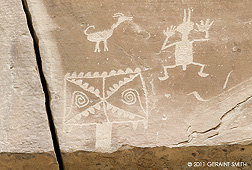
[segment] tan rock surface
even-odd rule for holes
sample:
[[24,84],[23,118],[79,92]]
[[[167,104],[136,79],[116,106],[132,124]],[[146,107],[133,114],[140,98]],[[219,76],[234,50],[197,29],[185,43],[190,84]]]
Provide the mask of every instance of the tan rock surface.
[[[57,165],[54,153],[54,150],[45,107],[45,100],[38,71],[33,45],[33,41],[28,28],[26,18],[21,1],[10,0],[6,1],[1,1],[0,6],[0,52],[1,50],[0,57],[0,75],[1,79],[0,84],[0,110],[0,152],[5,154],[18,153],[42,153],[46,152],[50,155],[49,159],[53,170],[53,166]],[[0,169],[9,169],[1,164],[8,164],[1,156],[0,161],[1,163]],[[15,163],[20,163],[18,159]],[[23,161],[22,166],[26,165]],[[20,167],[16,167],[17,170]]]
[[58,165],[55,161],[55,155],[50,152],[46,153],[44,152],[42,153],[0,153],[0,164],[1,170],[56,170],[58,169]]
[[197,145],[217,145],[222,144],[251,142],[252,138],[251,127],[251,103],[249,99],[252,95],[252,50],[252,37],[251,20],[252,2],[248,0],[243,1],[235,0],[231,2],[227,0],[207,1],[194,0],[182,1],[121,1],[98,1],[40,0],[36,1],[28,0],[28,2],[40,43],[41,54],[43,61],[44,70],[49,86],[52,100],[51,107],[54,115],[62,151],[74,151],[79,150],[104,152],[109,151],[114,151],[124,144],[141,147],[167,146],[171,147]]
[[[104,170],[119,170],[123,169],[136,170],[200,170],[236,170],[240,169],[245,170],[250,170],[252,163],[252,154],[251,156],[252,149],[251,145],[244,146],[238,145],[232,145],[228,146],[212,146],[190,147],[167,148],[165,147],[143,148],[126,147],[127,149],[122,149],[123,147],[119,150],[113,153],[97,153],[80,151],[72,153],[64,153],[63,157],[65,164],[65,169],[69,169],[82,170],[82,169],[95,170],[99,169]],[[222,163],[222,166],[219,166],[219,163]]]

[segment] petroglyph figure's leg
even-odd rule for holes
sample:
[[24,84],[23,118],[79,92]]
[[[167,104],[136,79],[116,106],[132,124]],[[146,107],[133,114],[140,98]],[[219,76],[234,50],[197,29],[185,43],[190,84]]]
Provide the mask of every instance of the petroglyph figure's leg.
[[193,62],[192,64],[196,65],[201,66],[201,68],[199,72],[197,73],[202,77],[206,77],[210,74],[204,73],[203,74],[203,70],[205,66],[204,64],[197,63]]
[[100,52],[100,50],[99,46],[100,42],[96,42],[96,44],[94,52]]
[[159,77],[158,76],[159,80],[163,81],[169,78],[167,70],[169,68],[174,68],[178,65],[173,65],[171,66],[164,66],[164,76],[163,77]]
[[107,40],[104,40],[104,51],[108,51],[107,42]]

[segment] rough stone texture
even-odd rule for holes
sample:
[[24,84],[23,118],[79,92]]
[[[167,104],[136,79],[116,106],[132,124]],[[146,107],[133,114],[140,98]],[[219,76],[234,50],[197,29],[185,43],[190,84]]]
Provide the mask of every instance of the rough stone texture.
[[46,152],[42,153],[1,153],[0,156],[0,164],[1,170],[56,170],[58,169],[58,165],[55,160],[54,153],[50,152],[44,153]]
[[[137,148],[126,146],[122,147],[117,151],[113,153],[97,153],[85,152],[81,151],[72,153],[62,153],[65,165],[65,170],[72,170],[70,169],[80,170],[84,169],[91,170],[156,170],[200,170],[204,169],[215,170],[250,170],[252,163],[252,158],[251,154],[252,150],[252,146],[250,145],[245,146],[237,145],[233,145],[229,146],[210,146],[190,147],[168,148],[164,147],[146,148]],[[229,166],[215,166],[218,162],[222,162],[228,163],[229,161]],[[188,162],[192,162],[192,167],[188,166]]]
[[[1,156],[0,161],[1,162],[0,169],[9,169],[3,164],[8,164],[8,159],[13,156],[12,153],[41,153],[48,152],[49,157],[47,158],[52,163],[57,165],[54,153],[54,150],[45,108],[45,101],[39,75],[31,36],[28,29],[26,18],[21,1],[10,0],[6,1],[1,1],[0,6],[0,52],[1,50],[0,57],[0,75],[1,79],[0,84],[0,141],[0,152],[9,155],[6,159]],[[25,162],[20,162],[16,160],[20,165],[25,166]]]
[[242,1],[215,0],[155,1],[134,0],[98,1],[41,0],[35,1],[27,0],[39,39],[44,71],[49,85],[52,100],[51,105],[57,129],[61,150],[65,152],[81,150],[87,151],[110,152],[116,150],[125,144],[140,147],[170,146],[168,147],[231,144],[241,143],[246,144],[252,142],[251,123],[252,69],[251,41],[252,37],[251,21],[252,1],[248,0]]

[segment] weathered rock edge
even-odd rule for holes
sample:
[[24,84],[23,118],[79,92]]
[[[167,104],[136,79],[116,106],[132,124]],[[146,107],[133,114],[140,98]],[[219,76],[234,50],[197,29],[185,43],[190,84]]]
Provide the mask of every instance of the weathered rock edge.
[[[232,168],[235,169],[239,169],[248,170],[252,168],[252,155],[250,154],[252,151],[252,144],[246,145],[240,145],[237,144],[233,145],[204,146],[177,147],[179,148],[160,147],[146,148],[134,147],[126,145],[122,147],[117,151],[112,153],[105,153],[89,152],[81,151],[71,152],[67,152],[61,153],[64,161],[65,169],[68,170],[73,169],[77,170],[86,169],[86,170],[103,169],[120,170],[118,169],[144,170],[148,169],[155,170],[173,170],[204,169],[219,169],[228,170]],[[208,166],[190,167],[188,166],[188,162],[206,162],[204,163],[212,162],[230,162],[230,166],[222,167],[206,167]],[[246,166],[231,167],[231,162],[242,162],[246,164]]]
[[7,152],[9,153],[0,153],[0,164],[1,170],[8,170],[12,169],[19,170],[29,169],[38,170],[49,170],[47,169],[54,170],[58,170],[58,165],[56,161],[55,160],[54,152],[34,153],[13,153]]

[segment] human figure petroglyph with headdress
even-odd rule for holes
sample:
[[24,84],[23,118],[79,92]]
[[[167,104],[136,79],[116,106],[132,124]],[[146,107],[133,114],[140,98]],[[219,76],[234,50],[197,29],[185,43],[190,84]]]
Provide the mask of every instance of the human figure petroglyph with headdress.
[[[188,9],[188,15],[187,17],[186,10],[184,10],[184,14],[183,23],[176,27],[172,26],[163,31],[163,33],[166,37],[161,50],[164,50],[170,47],[175,46],[175,65],[163,66],[164,68],[164,75],[163,77],[159,77],[160,80],[165,80],[169,78],[167,70],[169,68],[174,68],[181,65],[183,70],[186,70],[187,65],[191,64],[196,65],[201,67],[200,71],[197,73],[202,77],[207,77],[209,74],[203,72],[205,65],[200,63],[194,62],[193,59],[193,44],[194,42],[203,41],[208,41],[209,39],[209,34],[208,30],[209,30],[213,23],[213,22],[214,21],[210,22],[210,19],[207,19],[205,23],[202,19],[199,24],[195,23],[197,27],[199,32],[205,32],[205,38],[201,39],[197,39],[190,41],[188,37],[191,31],[194,30],[194,23],[190,20],[191,18],[191,9]],[[174,35],[177,32],[181,33],[182,37],[181,41],[170,44],[167,45],[168,42],[170,37]]]

